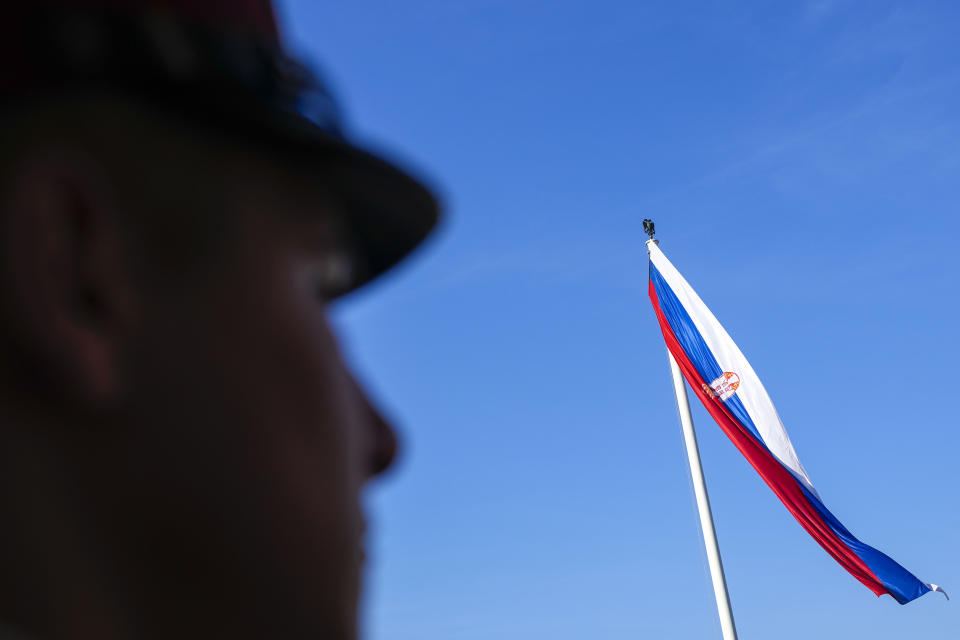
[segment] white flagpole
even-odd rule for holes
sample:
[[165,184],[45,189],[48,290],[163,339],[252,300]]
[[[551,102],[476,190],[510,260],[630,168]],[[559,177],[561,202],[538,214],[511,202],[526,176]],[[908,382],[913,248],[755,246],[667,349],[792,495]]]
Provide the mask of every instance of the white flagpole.
[[[667,350],[681,426],[683,434],[707,557],[724,640],[738,640],[728,593],[717,539],[714,527],[710,505],[699,453],[695,431],[684,380],[680,369],[672,354]],[[647,244],[659,242],[651,237]]]
[[723,640],[738,640],[728,593],[717,539],[715,531],[692,418],[683,377],[674,357],[668,350],[668,355],[680,419],[698,510],[721,626]]

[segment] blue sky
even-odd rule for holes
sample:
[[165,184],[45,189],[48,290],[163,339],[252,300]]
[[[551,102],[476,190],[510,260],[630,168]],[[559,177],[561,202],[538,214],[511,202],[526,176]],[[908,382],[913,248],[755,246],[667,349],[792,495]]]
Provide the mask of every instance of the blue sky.
[[[285,0],[280,11],[290,46],[320,64],[345,104],[352,131],[362,140],[409,162],[439,186],[450,215],[436,238],[398,271],[344,302],[333,313],[351,362],[403,431],[404,454],[397,470],[371,493],[372,554],[363,624],[371,640],[705,638],[720,637],[661,338],[646,295],[646,264],[641,219],[654,218],[663,249],[730,332],[762,378],[821,497],[851,531],[927,580],[960,594],[960,505],[955,468],[960,437],[956,406],[960,160],[960,5],[948,2],[655,3],[488,0],[421,2]],[[954,638],[960,628],[960,603],[932,593],[906,606],[872,596],[809,538],[698,405],[694,414],[737,626],[742,638],[901,637]]]

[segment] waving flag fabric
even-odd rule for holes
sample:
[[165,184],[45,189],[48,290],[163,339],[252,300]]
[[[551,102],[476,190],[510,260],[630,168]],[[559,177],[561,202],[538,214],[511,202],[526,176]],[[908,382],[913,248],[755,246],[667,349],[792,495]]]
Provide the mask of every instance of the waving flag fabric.
[[668,348],[689,384],[719,426],[808,533],[851,574],[877,595],[890,594],[900,603],[904,604],[932,590],[943,591],[935,585],[924,583],[889,557],[855,538],[824,505],[797,456],[769,396],[752,368],[734,342],[694,291],[659,249],[654,241],[649,241],[650,271],[649,294]]

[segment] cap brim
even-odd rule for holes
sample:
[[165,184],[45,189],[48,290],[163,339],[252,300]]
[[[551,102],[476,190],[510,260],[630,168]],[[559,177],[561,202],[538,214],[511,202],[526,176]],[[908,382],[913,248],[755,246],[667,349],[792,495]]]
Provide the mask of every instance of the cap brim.
[[390,162],[343,139],[336,138],[307,119],[294,114],[272,112],[263,122],[278,138],[279,142],[292,145],[305,162],[315,161],[323,175],[318,177],[344,205],[347,216],[346,221],[354,250],[351,279],[343,293],[356,289],[385,272],[402,260],[426,238],[441,218],[441,205],[433,192],[424,182]]
[[419,178],[380,157],[328,132],[300,115],[270,108],[256,101],[225,101],[219,96],[206,96],[206,100],[194,100],[186,115],[206,115],[211,126],[241,128],[241,135],[289,150],[304,165],[316,164],[319,179],[344,206],[352,253],[351,276],[338,295],[350,292],[384,273],[403,259],[425,239],[441,218],[441,205],[431,189]]
[[342,143],[327,149],[335,150],[341,160],[327,166],[330,188],[342,199],[347,215],[347,223],[358,253],[350,289],[359,287],[386,271],[402,260],[428,236],[440,220],[440,206],[436,197],[422,182],[377,156],[355,147]]

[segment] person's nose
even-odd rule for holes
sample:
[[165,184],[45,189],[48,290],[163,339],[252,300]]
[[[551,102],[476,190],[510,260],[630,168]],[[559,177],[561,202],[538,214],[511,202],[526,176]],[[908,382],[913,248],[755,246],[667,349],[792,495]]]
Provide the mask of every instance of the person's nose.
[[369,466],[367,472],[370,479],[387,471],[393,464],[397,458],[399,446],[397,433],[394,427],[375,405],[365,392],[357,382],[357,391],[360,397],[364,418],[364,423],[369,428],[367,458]]
[[375,431],[373,453],[371,457],[371,477],[377,476],[388,470],[394,463],[397,457],[399,449],[398,437],[395,429],[376,407],[371,405],[372,423]]

